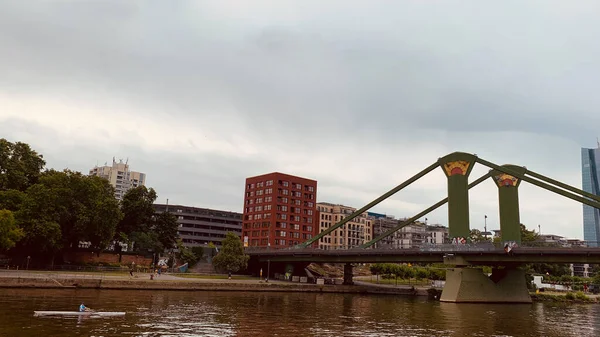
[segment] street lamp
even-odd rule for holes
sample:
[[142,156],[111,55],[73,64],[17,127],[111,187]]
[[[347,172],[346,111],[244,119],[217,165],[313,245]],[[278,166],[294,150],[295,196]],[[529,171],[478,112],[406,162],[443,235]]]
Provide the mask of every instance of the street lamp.
[[484,226],[485,238],[487,242],[487,215],[484,215]]

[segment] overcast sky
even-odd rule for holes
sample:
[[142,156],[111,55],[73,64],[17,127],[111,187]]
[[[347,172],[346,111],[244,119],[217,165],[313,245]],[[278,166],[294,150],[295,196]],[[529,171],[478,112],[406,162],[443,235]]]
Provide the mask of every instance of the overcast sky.
[[[131,169],[147,173],[147,184],[157,190],[161,202],[242,212],[244,178],[276,170],[318,180],[318,200],[361,207],[453,150],[468,152],[498,164],[516,164],[581,188],[581,147],[595,147],[600,130],[600,20],[600,1],[306,1],[118,1],[30,1],[6,0],[0,2],[0,137],[26,142],[45,156],[49,167],[84,171],[115,158],[129,158]],[[520,186],[521,221],[531,228],[541,225],[542,232],[582,238],[582,205],[525,183]],[[372,210],[401,217],[410,217],[446,196],[446,179],[440,168]],[[488,215],[488,229],[498,228],[497,187],[489,180],[470,192],[471,227],[483,229],[484,215]],[[428,215],[428,222],[447,224],[447,207]],[[471,181],[488,171],[478,165],[471,174]]]

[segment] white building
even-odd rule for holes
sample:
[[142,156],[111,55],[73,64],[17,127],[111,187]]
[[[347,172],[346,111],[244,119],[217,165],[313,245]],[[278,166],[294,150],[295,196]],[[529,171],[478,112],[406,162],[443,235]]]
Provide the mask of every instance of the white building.
[[145,186],[146,180],[146,175],[143,173],[132,171],[129,168],[128,162],[123,163],[123,161],[116,162],[114,158],[113,159],[112,166],[108,166],[105,162],[105,166],[96,166],[89,171],[89,176],[98,176],[107,179],[111,185],[115,188],[115,199],[121,200],[127,191],[138,186]]

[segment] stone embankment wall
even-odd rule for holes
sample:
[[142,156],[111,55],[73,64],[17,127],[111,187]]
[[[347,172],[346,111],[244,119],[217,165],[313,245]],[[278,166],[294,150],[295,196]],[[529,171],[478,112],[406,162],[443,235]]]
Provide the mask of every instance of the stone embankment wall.
[[212,282],[176,281],[119,280],[105,279],[78,279],[60,278],[56,279],[46,278],[29,278],[7,277],[0,279],[0,288],[12,288],[69,289],[100,289],[123,290],[169,290],[192,291],[251,291],[274,292],[310,292],[384,294],[407,295],[420,295],[427,296],[427,292],[403,288],[385,288],[365,286],[326,285],[289,283],[239,282],[225,280]]

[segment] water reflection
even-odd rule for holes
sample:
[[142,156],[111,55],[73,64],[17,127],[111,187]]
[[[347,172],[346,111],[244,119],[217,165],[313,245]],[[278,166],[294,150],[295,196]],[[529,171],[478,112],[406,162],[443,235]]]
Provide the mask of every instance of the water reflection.
[[[537,303],[529,305],[498,305],[442,303],[407,297],[339,294],[268,293],[246,292],[184,292],[61,290],[18,290],[0,289],[0,336],[122,336],[286,336],[290,335],[313,336],[545,336],[599,336],[600,309],[598,305],[566,305]],[[82,300],[90,307],[104,311],[127,311],[126,317],[97,318],[89,317],[33,317],[33,310],[76,310]]]

